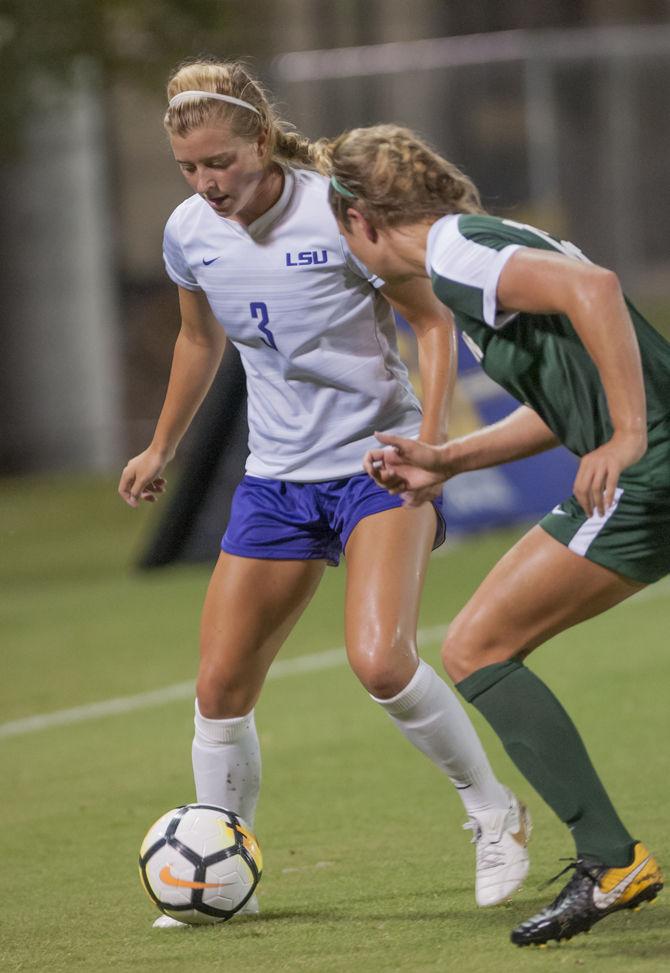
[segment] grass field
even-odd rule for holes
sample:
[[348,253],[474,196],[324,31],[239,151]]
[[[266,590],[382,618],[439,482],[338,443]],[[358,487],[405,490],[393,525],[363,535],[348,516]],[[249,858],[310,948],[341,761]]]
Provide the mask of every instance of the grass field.
[[[138,847],[148,825],[166,809],[193,799],[190,765],[192,702],[185,688],[158,706],[146,699],[127,712],[9,734],[9,721],[173,686],[193,678],[196,664],[197,619],[208,571],[195,566],[137,574],[131,560],[156,511],[131,512],[117,499],[111,481],[51,479],[0,483],[2,677],[0,685],[0,765],[3,793],[0,836],[3,900],[0,910],[0,971],[194,971],[350,973],[449,971],[658,971],[670,968],[670,911],[663,897],[651,908],[606,919],[589,936],[543,950],[517,950],[507,942],[510,928],[549,900],[561,886],[537,890],[573,851],[568,835],[518,775],[486,725],[470,710],[501,777],[530,802],[535,822],[532,872],[525,888],[509,905],[480,912],[473,903],[473,856],[460,803],[449,784],[397,734],[338,657],[320,671],[282,671],[268,683],[257,713],[264,755],[264,783],[257,825],[267,867],[259,889],[263,914],[212,928],[164,932],[152,931],[153,909],[139,886],[136,865]],[[666,864],[670,863],[668,727],[670,588],[664,581],[608,614],[554,640],[532,663],[569,707],[624,819]],[[423,655],[437,666],[439,645],[435,627],[446,624],[517,532],[509,531],[456,545],[432,564],[422,611]],[[341,646],[344,569],[328,572],[320,592],[283,651],[283,659],[320,653]]]

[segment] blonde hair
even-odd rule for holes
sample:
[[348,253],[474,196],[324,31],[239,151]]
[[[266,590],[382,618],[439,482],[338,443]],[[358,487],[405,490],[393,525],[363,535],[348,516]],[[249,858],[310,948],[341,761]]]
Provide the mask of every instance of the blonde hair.
[[226,102],[207,98],[190,100],[167,108],[164,118],[164,127],[169,134],[183,137],[197,128],[222,122],[229,124],[231,133],[248,141],[254,141],[264,132],[268,137],[269,159],[287,162],[299,167],[315,168],[311,153],[313,147],[309,140],[296,132],[286,130],[287,123],[280,118],[267,93],[258,80],[253,77],[242,61],[219,61],[211,59],[183,63],[170,77],[167,87],[168,101],[182,91],[209,91],[232,96],[251,104],[258,112]]
[[411,130],[391,124],[352,129],[331,141],[323,140],[315,144],[313,153],[317,168],[324,174],[334,177],[343,193],[331,185],[329,197],[334,214],[345,226],[349,225],[346,213],[352,207],[359,209],[376,227],[392,227],[453,213],[484,213],[477,188],[472,181],[452,163],[443,158]]

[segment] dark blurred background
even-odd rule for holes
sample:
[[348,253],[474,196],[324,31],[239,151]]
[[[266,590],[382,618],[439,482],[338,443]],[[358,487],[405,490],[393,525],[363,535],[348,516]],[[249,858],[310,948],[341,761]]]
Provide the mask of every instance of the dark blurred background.
[[670,319],[670,165],[670,1],[661,0],[443,0],[54,0],[0,1],[1,144],[0,225],[2,248],[0,403],[0,473],[113,469],[148,443],[162,399],[178,320],[175,288],[164,275],[161,256],[162,228],[173,207],[189,192],[170,155],[162,124],[166,76],[181,60],[203,53],[246,58],[280,103],[281,113],[308,136],[332,135],[349,126],[393,120],[415,127],[474,178],[490,211],[546,228],[579,244],[594,259],[617,269],[627,290],[663,329]]

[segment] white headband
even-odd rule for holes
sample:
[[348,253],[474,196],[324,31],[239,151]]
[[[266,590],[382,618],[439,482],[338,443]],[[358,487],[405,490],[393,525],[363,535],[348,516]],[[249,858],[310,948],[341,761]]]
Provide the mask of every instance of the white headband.
[[204,98],[216,99],[231,103],[248,109],[260,115],[260,113],[257,108],[245,101],[232,96],[215,92],[196,90],[187,90],[177,94],[169,101],[168,108],[172,108],[176,107],[186,100],[190,100]]

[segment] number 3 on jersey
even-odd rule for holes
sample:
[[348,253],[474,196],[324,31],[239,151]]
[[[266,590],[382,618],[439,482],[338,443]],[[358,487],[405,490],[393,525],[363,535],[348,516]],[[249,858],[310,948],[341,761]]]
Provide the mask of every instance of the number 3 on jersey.
[[264,302],[252,302],[250,305],[250,312],[253,319],[258,321],[258,329],[262,334],[264,343],[273,349],[278,350],[274,337],[268,326],[269,322],[269,318],[267,306]]

